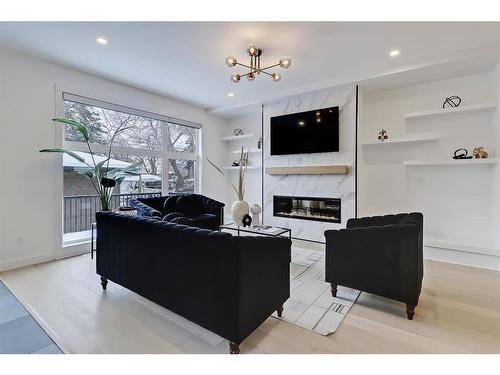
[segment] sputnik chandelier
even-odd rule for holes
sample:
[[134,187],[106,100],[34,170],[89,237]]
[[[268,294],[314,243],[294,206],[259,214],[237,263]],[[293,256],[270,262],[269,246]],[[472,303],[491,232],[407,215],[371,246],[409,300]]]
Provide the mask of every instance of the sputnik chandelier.
[[230,78],[232,82],[237,83],[239,82],[241,78],[246,76],[249,81],[252,81],[261,73],[271,76],[272,80],[276,82],[281,79],[281,75],[277,72],[271,73],[267,72],[266,70],[279,66],[284,69],[290,68],[291,63],[291,59],[287,57],[281,58],[277,64],[276,64],[265,67],[261,67],[261,56],[263,51],[255,46],[252,45],[247,48],[247,52],[250,57],[250,65],[243,64],[237,61],[237,59],[233,57],[227,57],[225,61],[228,66],[233,67],[239,65],[247,68],[251,70],[245,74],[232,74]]

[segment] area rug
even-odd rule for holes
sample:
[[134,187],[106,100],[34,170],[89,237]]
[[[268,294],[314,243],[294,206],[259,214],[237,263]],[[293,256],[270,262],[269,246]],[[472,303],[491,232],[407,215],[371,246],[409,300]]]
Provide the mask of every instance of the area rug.
[[359,296],[360,291],[354,289],[338,286],[337,298],[331,295],[330,285],[324,281],[325,264],[324,251],[318,251],[302,248],[292,247],[291,277],[290,284],[290,298],[284,303],[284,309],[281,319],[274,312],[273,317],[325,336],[335,332]]

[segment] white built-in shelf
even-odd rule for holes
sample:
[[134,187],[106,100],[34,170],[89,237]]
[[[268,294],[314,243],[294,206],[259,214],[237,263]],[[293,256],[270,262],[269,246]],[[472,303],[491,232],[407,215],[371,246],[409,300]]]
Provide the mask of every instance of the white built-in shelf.
[[249,134],[245,134],[237,136],[231,136],[225,137],[220,140],[224,141],[228,141],[226,142],[233,141],[240,139],[245,139],[254,137],[254,134],[248,133]]
[[[254,148],[250,149],[244,149],[244,151],[247,151],[251,153],[258,153],[262,151],[262,149]],[[237,150],[231,151],[235,154],[241,154],[241,148],[240,150]]]
[[475,105],[466,105],[458,107],[434,110],[414,112],[410,113],[405,113],[404,116],[405,119],[412,119],[436,116],[468,112],[478,112],[491,111],[497,107],[493,104],[479,104]]
[[492,165],[497,163],[497,160],[493,158],[489,158],[485,159],[473,159],[457,160],[453,159],[435,160],[412,160],[404,161],[403,164],[407,166],[415,166],[438,165],[471,165],[469,166],[476,165]]
[[396,138],[391,138],[382,142],[381,141],[364,143],[361,145],[366,146],[379,145],[390,144],[394,144],[411,143],[418,142],[433,141],[438,139],[439,138],[435,135],[429,135],[425,136],[414,137]]
[[[262,168],[260,167],[262,166],[253,165],[249,165],[248,167],[247,165],[247,170],[254,170]],[[222,169],[229,170],[239,170],[240,167],[238,166],[227,166]]]
[[433,239],[424,239],[424,246],[436,248],[453,250],[472,253],[476,253],[490,255],[500,256],[500,249],[496,249],[492,247],[477,246],[475,245],[457,243],[448,241]]

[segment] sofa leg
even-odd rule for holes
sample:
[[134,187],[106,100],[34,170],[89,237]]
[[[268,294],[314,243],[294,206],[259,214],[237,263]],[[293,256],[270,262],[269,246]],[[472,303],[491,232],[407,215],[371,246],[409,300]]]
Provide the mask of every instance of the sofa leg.
[[101,283],[103,290],[106,290],[108,281],[105,277],[101,277]]
[[280,307],[276,310],[277,314],[277,316],[281,318],[282,317],[283,307],[282,305],[281,307]]
[[406,308],[407,318],[412,321],[415,313],[415,305],[407,304],[406,303]]
[[335,284],[331,284],[331,292],[333,297],[336,297],[337,295],[337,285]]
[[239,354],[240,352],[239,344],[237,344],[234,342],[230,342],[229,345],[230,350],[230,354]]

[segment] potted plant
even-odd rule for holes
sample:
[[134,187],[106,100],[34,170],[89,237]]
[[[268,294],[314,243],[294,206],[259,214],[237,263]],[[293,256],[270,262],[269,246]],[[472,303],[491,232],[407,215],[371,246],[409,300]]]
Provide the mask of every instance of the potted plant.
[[110,141],[108,153],[106,158],[96,164],[95,158],[95,154],[92,150],[90,143],[90,132],[87,126],[79,122],[73,120],[62,118],[54,118],[53,121],[57,123],[62,123],[75,129],[84,139],[92,159],[92,164],[87,163],[84,158],[74,152],[61,148],[42,149],[40,152],[60,153],[64,153],[89,167],[77,173],[88,178],[92,184],[99,197],[102,211],[111,211],[111,196],[116,185],[122,182],[127,175],[138,175],[140,162],[134,163],[126,167],[109,169],[109,163],[111,156],[112,145],[115,137],[120,133],[129,128],[123,128],[116,131],[113,135]]
[[[244,200],[245,190],[245,176],[247,168],[248,162],[249,153],[247,150],[245,153],[242,146],[239,162],[239,172],[238,187],[228,180],[231,186],[236,193],[237,199],[231,206],[231,212],[234,224],[238,225],[238,226],[242,225],[242,221],[244,216],[249,214],[249,207],[248,203]],[[207,158],[207,161],[221,174],[226,177],[223,171]]]

